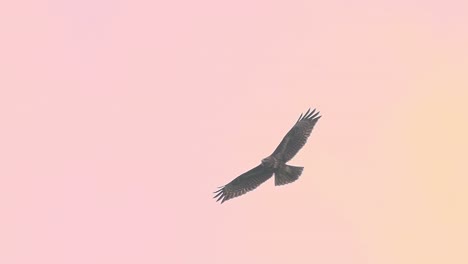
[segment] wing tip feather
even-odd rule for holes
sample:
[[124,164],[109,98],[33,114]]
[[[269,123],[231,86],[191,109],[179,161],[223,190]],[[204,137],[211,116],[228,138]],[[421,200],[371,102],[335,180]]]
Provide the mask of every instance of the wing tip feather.
[[320,115],[319,117],[320,111],[318,111],[316,112],[317,109],[315,108],[311,111],[310,112],[311,108],[309,108],[305,113],[301,113],[301,114],[298,119],[297,122],[299,122],[303,120],[319,120],[317,119],[321,117]]

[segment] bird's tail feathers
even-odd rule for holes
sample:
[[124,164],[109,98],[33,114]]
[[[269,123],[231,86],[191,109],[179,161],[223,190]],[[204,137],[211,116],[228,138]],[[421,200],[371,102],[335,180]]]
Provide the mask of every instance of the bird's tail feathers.
[[287,184],[296,181],[302,173],[303,169],[303,167],[299,167],[295,166],[286,165],[281,168],[275,173],[275,185],[277,186]]

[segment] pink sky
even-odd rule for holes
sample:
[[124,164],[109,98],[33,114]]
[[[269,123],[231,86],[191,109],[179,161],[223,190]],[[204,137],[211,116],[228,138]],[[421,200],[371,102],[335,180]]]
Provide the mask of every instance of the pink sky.
[[[468,263],[468,171],[466,165],[468,145],[468,1],[328,1],[90,1],[52,1],[6,1],[0,4],[0,213],[0,263],[16,264],[131,263],[364,263],[395,264]],[[323,114],[304,149],[289,164],[306,167],[298,182],[277,188],[271,180],[253,192],[220,205],[212,199],[212,191],[256,165],[272,152],[303,110],[316,107]]]

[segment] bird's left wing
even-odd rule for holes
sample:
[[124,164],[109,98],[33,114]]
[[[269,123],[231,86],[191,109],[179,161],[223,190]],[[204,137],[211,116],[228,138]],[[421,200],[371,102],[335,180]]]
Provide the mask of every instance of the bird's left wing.
[[271,177],[273,176],[273,171],[267,168],[262,165],[260,165],[252,169],[239,176],[229,183],[224,186],[220,187],[220,189],[215,192],[214,198],[218,198],[217,201],[221,200],[221,204],[222,203],[228,200],[242,195],[256,188]]
[[315,109],[310,113],[310,108],[303,116],[302,113],[296,123],[285,136],[279,145],[275,150],[272,155],[283,162],[286,162],[293,158],[297,153],[305,144],[313,129],[315,125],[321,116],[319,114]]

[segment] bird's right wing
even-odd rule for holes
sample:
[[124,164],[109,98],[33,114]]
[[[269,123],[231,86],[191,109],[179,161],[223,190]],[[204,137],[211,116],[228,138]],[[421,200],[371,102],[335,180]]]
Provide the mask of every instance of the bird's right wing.
[[267,168],[262,165],[260,165],[252,169],[239,176],[229,183],[224,186],[220,187],[220,189],[215,192],[214,198],[218,198],[217,201],[221,200],[221,204],[222,203],[228,200],[242,195],[256,188],[271,177],[273,176],[273,171]]

